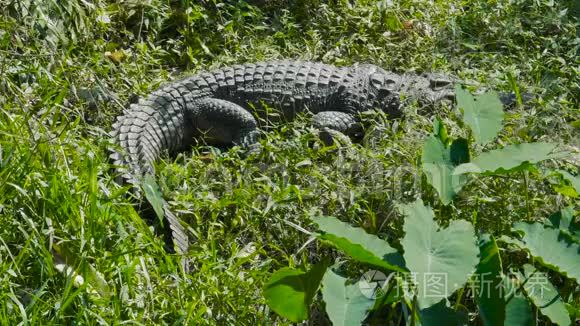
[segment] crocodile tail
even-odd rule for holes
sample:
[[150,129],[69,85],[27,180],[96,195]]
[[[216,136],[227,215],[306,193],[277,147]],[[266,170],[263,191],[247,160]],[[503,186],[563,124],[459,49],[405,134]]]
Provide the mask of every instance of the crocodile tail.
[[[110,158],[117,176],[116,181],[121,184],[132,184],[133,195],[140,200],[139,211],[142,217],[151,217],[152,205],[143,197],[139,186],[143,178],[148,174],[155,175],[154,162],[165,152],[172,152],[182,146],[186,130],[185,111],[185,100],[178,88],[180,84],[170,84],[155,91],[148,96],[131,105],[117,120],[113,125],[111,137],[114,142],[110,149]],[[166,237],[166,242],[173,243],[176,252],[182,254],[188,251],[189,244],[188,237],[178,218],[171,211],[167,202],[163,201],[163,207],[164,217],[167,222],[166,233],[171,233],[170,237]]]
[[163,201],[163,205],[164,217],[168,221],[169,227],[174,244],[174,248],[177,254],[186,254],[189,248],[189,240],[184,228],[180,221],[177,217],[170,209],[169,204],[165,201]]
[[[183,255],[186,254],[189,248],[189,239],[185,230],[177,216],[172,212],[167,201],[163,199],[162,204],[164,219],[165,223],[163,225],[162,234],[165,244],[165,250],[170,253],[175,253],[179,255]],[[141,199],[138,205],[139,216],[145,220],[152,224],[158,219],[157,215],[151,203],[145,199]],[[182,259],[182,264],[183,268],[187,273],[189,270],[189,265],[186,259]]]

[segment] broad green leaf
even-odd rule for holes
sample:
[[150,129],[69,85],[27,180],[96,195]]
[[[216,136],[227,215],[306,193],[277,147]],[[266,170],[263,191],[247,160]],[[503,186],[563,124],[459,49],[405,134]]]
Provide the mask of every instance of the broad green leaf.
[[329,261],[326,257],[323,260],[313,265],[309,272],[307,276],[308,280],[306,288],[306,302],[307,306],[310,306],[320,286],[323,277],[329,265]]
[[469,143],[467,139],[459,138],[454,140],[451,144],[450,149],[450,157],[451,161],[454,166],[458,166],[458,165],[470,162]]
[[552,185],[553,189],[557,192],[565,196],[573,198],[577,198],[580,196],[577,192],[572,186],[564,184],[559,184],[561,185]]
[[326,311],[333,325],[360,325],[365,318],[368,312],[375,305],[375,298],[364,296],[357,283],[350,284],[348,279],[338,274],[330,267],[323,276],[322,283],[322,297],[326,304]]
[[556,172],[560,174],[564,179],[568,180],[576,191],[577,194],[580,194],[580,175],[575,176],[564,170],[556,170]]
[[163,223],[164,216],[164,212],[163,208],[164,202],[161,192],[157,183],[155,179],[151,174],[147,174],[143,180],[143,184],[142,185],[144,192],[146,198],[152,206],[155,212],[161,223]]
[[558,229],[564,233],[570,236],[570,240],[580,243],[580,226],[574,220],[574,213],[575,211],[574,206],[569,206],[550,216],[549,219],[553,227]]
[[422,167],[428,182],[435,188],[438,193],[442,203],[449,204],[462,187],[467,182],[467,177],[463,175],[454,175],[453,172],[456,165],[455,162],[459,162],[463,163],[465,160],[469,161],[469,151],[467,141],[460,139],[453,141],[450,148],[446,147],[442,141],[436,136],[430,136],[424,143],[422,155]]
[[313,217],[312,219],[324,233],[318,236],[320,239],[328,241],[351,257],[361,262],[391,270],[406,272],[404,260],[400,253],[386,242],[374,235],[366,233],[363,229],[354,227],[333,217],[321,216],[323,217]]
[[580,196],[580,176],[575,176],[564,170],[553,170],[548,174],[556,174],[560,176],[560,184],[554,185],[553,186],[556,191],[569,197],[576,198]]
[[526,282],[523,288],[527,294],[528,297],[540,311],[544,315],[548,317],[555,324],[563,326],[567,326],[571,324],[571,321],[568,312],[560,295],[544,273],[536,270],[536,268],[529,264],[525,264],[524,267]]
[[[377,297],[373,310],[378,309],[392,303],[400,301],[405,299],[405,290],[402,286],[404,277],[409,275],[408,273],[404,274],[395,272],[395,273],[384,277],[389,279],[385,280],[386,284],[380,289],[377,288],[377,292],[382,291]],[[371,274],[372,279],[372,271],[368,271],[364,275]],[[360,285],[362,281],[363,280],[359,281],[359,285]],[[379,279],[379,277],[374,277],[375,279]]]
[[506,326],[525,326],[534,325],[533,319],[532,308],[527,298],[519,290],[516,293],[517,285],[507,277],[503,277],[503,288],[506,294],[506,316],[504,324]]
[[557,145],[541,142],[535,143],[525,143],[513,145],[509,145],[501,149],[494,150],[483,153],[468,163],[459,165],[452,174],[477,173],[485,173],[496,174],[507,173],[520,170],[527,167],[528,164],[532,164],[549,159],[562,157],[561,153],[553,153]]
[[576,243],[571,242],[567,238],[560,234],[560,230],[545,226],[539,223],[534,223],[516,222],[512,228],[513,231],[523,232],[524,234],[521,241],[512,242],[529,251],[531,255],[538,259],[540,263],[565,275],[577,281],[580,280],[580,246]]
[[506,318],[504,324],[506,326],[525,326],[534,325],[533,321],[532,308],[528,300],[524,296],[520,295],[521,296],[516,296],[507,302],[506,307]]
[[505,318],[505,313],[506,305],[501,283],[502,277],[502,264],[497,245],[493,236],[485,234],[479,238],[480,261],[477,267],[477,271],[472,281],[476,291],[475,292],[482,323],[485,325],[501,325]]
[[462,220],[452,221],[447,229],[440,229],[434,219],[433,211],[419,199],[413,203],[398,205],[405,217],[404,227],[405,235],[401,242],[405,251],[404,256],[408,269],[415,275],[417,284],[419,305],[423,309],[427,308],[447,297],[467,282],[479,261],[478,256],[479,252],[473,227],[470,223]]
[[422,309],[420,311],[421,325],[425,326],[429,326],[434,325],[434,326],[445,325],[466,325],[468,320],[468,316],[463,312],[454,310],[447,306],[446,300],[441,300],[440,302],[435,304],[428,308]]
[[435,118],[433,125],[433,136],[434,136],[440,140],[446,147],[449,145],[449,138],[446,127],[443,123],[439,118]]
[[302,269],[283,268],[273,273],[269,280],[264,287],[263,293],[266,300],[271,309],[281,316],[293,322],[299,322],[308,318],[309,307],[320,284],[322,278],[326,269],[326,263],[322,262],[313,266],[309,272]]
[[423,146],[422,157],[422,168],[428,181],[435,189],[439,195],[441,201],[445,204],[450,203],[455,195],[460,189],[462,185],[459,181],[460,179],[453,175],[453,166],[451,162],[449,151],[437,136],[430,136],[425,142]]
[[457,106],[463,113],[463,120],[471,129],[476,142],[480,144],[485,144],[494,138],[502,128],[502,121],[504,117],[503,106],[498,96],[495,92],[488,92],[475,97],[465,90],[460,85],[456,85],[456,92]]

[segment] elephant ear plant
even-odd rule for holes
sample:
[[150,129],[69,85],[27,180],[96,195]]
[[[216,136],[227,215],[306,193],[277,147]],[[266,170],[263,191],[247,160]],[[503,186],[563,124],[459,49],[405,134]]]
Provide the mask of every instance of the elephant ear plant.
[[[263,292],[268,304],[275,312],[293,322],[309,319],[310,304],[316,299],[319,288],[326,313],[334,325],[353,325],[371,322],[383,323],[398,320],[410,325],[459,325],[476,321],[484,325],[519,325],[533,323],[536,311],[546,320],[558,325],[569,325],[579,317],[578,300],[580,261],[580,226],[574,218],[578,212],[571,205],[543,220],[534,222],[516,222],[506,233],[494,235],[475,229],[474,223],[458,218],[450,203],[473,178],[499,178],[537,170],[541,161],[565,158],[568,154],[559,150],[555,144],[540,142],[507,145],[474,156],[467,138],[452,139],[440,119],[435,119],[434,132],[424,142],[422,157],[423,173],[438,195],[448,223],[440,226],[432,208],[419,199],[409,203],[399,203],[395,205],[403,220],[403,238],[385,240],[333,217],[319,216],[311,218],[318,231],[313,234],[324,245],[332,246],[347,257],[333,264],[322,261],[309,268],[285,268],[273,273]],[[486,93],[475,97],[458,87],[457,103],[477,145],[488,145],[501,129],[503,111],[495,93]],[[571,194],[578,193],[578,177],[566,174],[564,181],[570,180]],[[545,173],[546,179],[555,173]],[[361,276],[360,269],[368,271]]]

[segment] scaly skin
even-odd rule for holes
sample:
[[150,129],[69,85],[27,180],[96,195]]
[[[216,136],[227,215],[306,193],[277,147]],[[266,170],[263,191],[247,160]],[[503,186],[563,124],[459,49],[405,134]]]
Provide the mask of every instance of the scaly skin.
[[[437,75],[398,75],[369,64],[340,67],[319,63],[298,61],[275,61],[261,63],[238,65],[201,73],[164,86],[134,104],[116,120],[111,135],[117,145],[110,156],[122,181],[133,184],[137,190],[141,180],[147,174],[154,175],[154,163],[164,152],[175,153],[191,145],[195,136],[201,136],[213,143],[251,145],[257,141],[257,124],[255,116],[264,118],[267,114],[262,103],[277,110],[283,119],[290,120],[299,112],[307,110],[314,114],[313,122],[316,127],[322,129],[328,128],[349,134],[358,124],[357,116],[361,112],[379,108],[395,118],[401,115],[400,92],[421,101],[432,102],[454,99],[452,81]],[[177,218],[168,208],[168,203],[163,204],[177,254],[187,252],[189,244],[187,234]]]

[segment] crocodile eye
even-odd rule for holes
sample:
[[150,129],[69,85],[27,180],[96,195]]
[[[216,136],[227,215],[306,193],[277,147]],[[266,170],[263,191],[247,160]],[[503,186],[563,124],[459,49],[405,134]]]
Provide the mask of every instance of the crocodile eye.
[[389,89],[390,90],[394,90],[396,89],[397,81],[393,79],[387,78],[385,80],[385,88]]
[[370,78],[370,79],[372,86],[377,87],[375,88],[380,88],[383,84],[384,79],[379,77],[375,75],[372,75]]

